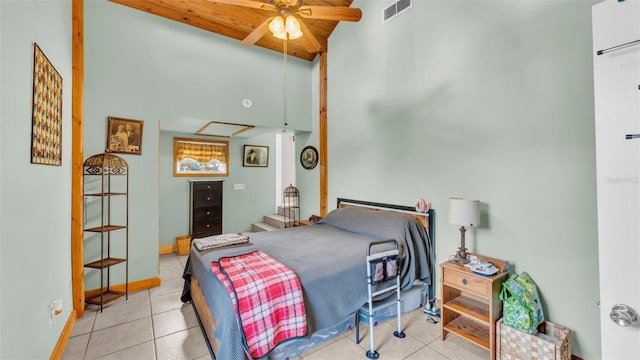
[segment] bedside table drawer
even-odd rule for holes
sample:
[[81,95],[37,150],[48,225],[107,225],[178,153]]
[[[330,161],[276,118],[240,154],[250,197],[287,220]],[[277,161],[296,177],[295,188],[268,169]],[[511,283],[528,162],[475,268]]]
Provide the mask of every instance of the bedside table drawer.
[[478,276],[473,276],[469,273],[465,273],[456,271],[455,270],[445,269],[442,275],[444,284],[450,286],[479,295],[479,296],[486,297],[490,296],[491,292],[491,282],[482,281]]

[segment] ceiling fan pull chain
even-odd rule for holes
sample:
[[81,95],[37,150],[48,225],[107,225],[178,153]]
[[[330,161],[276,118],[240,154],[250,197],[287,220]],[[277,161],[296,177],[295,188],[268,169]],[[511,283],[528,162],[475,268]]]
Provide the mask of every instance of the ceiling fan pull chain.
[[284,60],[284,74],[283,78],[284,98],[284,102],[283,106],[284,110],[284,119],[283,132],[286,132],[286,128],[288,124],[287,119],[287,38],[283,39],[284,44],[284,48],[283,52]]

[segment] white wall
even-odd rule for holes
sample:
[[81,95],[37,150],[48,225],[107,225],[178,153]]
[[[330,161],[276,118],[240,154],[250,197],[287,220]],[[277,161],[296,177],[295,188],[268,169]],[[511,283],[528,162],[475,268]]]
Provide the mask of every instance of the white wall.
[[275,191],[275,198],[274,211],[277,211],[278,206],[284,204],[283,193],[284,189],[291,185],[297,186],[296,181],[296,162],[299,160],[296,158],[295,135],[289,132],[275,134],[276,149],[276,160],[274,164],[275,168],[275,176],[276,174],[274,193]]
[[[19,1],[0,1],[0,76],[2,80],[0,86],[0,191],[0,340],[0,359],[48,359],[72,310],[71,265],[71,80],[72,76],[71,55],[71,2],[55,0]],[[34,42],[39,46],[63,78],[62,123],[62,166],[55,166],[31,164],[32,99]],[[55,299],[63,299],[63,312],[49,324],[48,304]]]

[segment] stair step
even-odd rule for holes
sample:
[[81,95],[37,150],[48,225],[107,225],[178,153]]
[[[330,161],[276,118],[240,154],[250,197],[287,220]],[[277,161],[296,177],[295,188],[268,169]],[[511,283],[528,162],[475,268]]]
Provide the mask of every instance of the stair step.
[[276,214],[269,214],[271,215],[266,215],[263,217],[263,221],[268,224],[278,228],[281,229],[285,228],[285,221],[289,228],[290,227],[291,227],[293,223],[293,219],[291,218],[287,218],[284,216]]
[[255,232],[259,232],[276,230],[280,229],[272,225],[265,223],[255,223],[253,224],[252,225],[252,231]]
[[294,208],[282,206],[278,206],[278,210],[277,214],[282,216],[287,215],[287,211],[289,213],[289,217],[292,218],[294,217],[296,213],[296,209]]

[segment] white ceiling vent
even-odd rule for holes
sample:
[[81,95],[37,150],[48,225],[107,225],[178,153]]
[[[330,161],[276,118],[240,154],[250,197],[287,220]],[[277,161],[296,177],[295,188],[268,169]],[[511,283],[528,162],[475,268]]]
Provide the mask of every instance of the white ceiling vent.
[[403,12],[411,8],[412,4],[412,0],[398,0],[387,7],[387,8],[383,9],[383,23],[388,21]]

